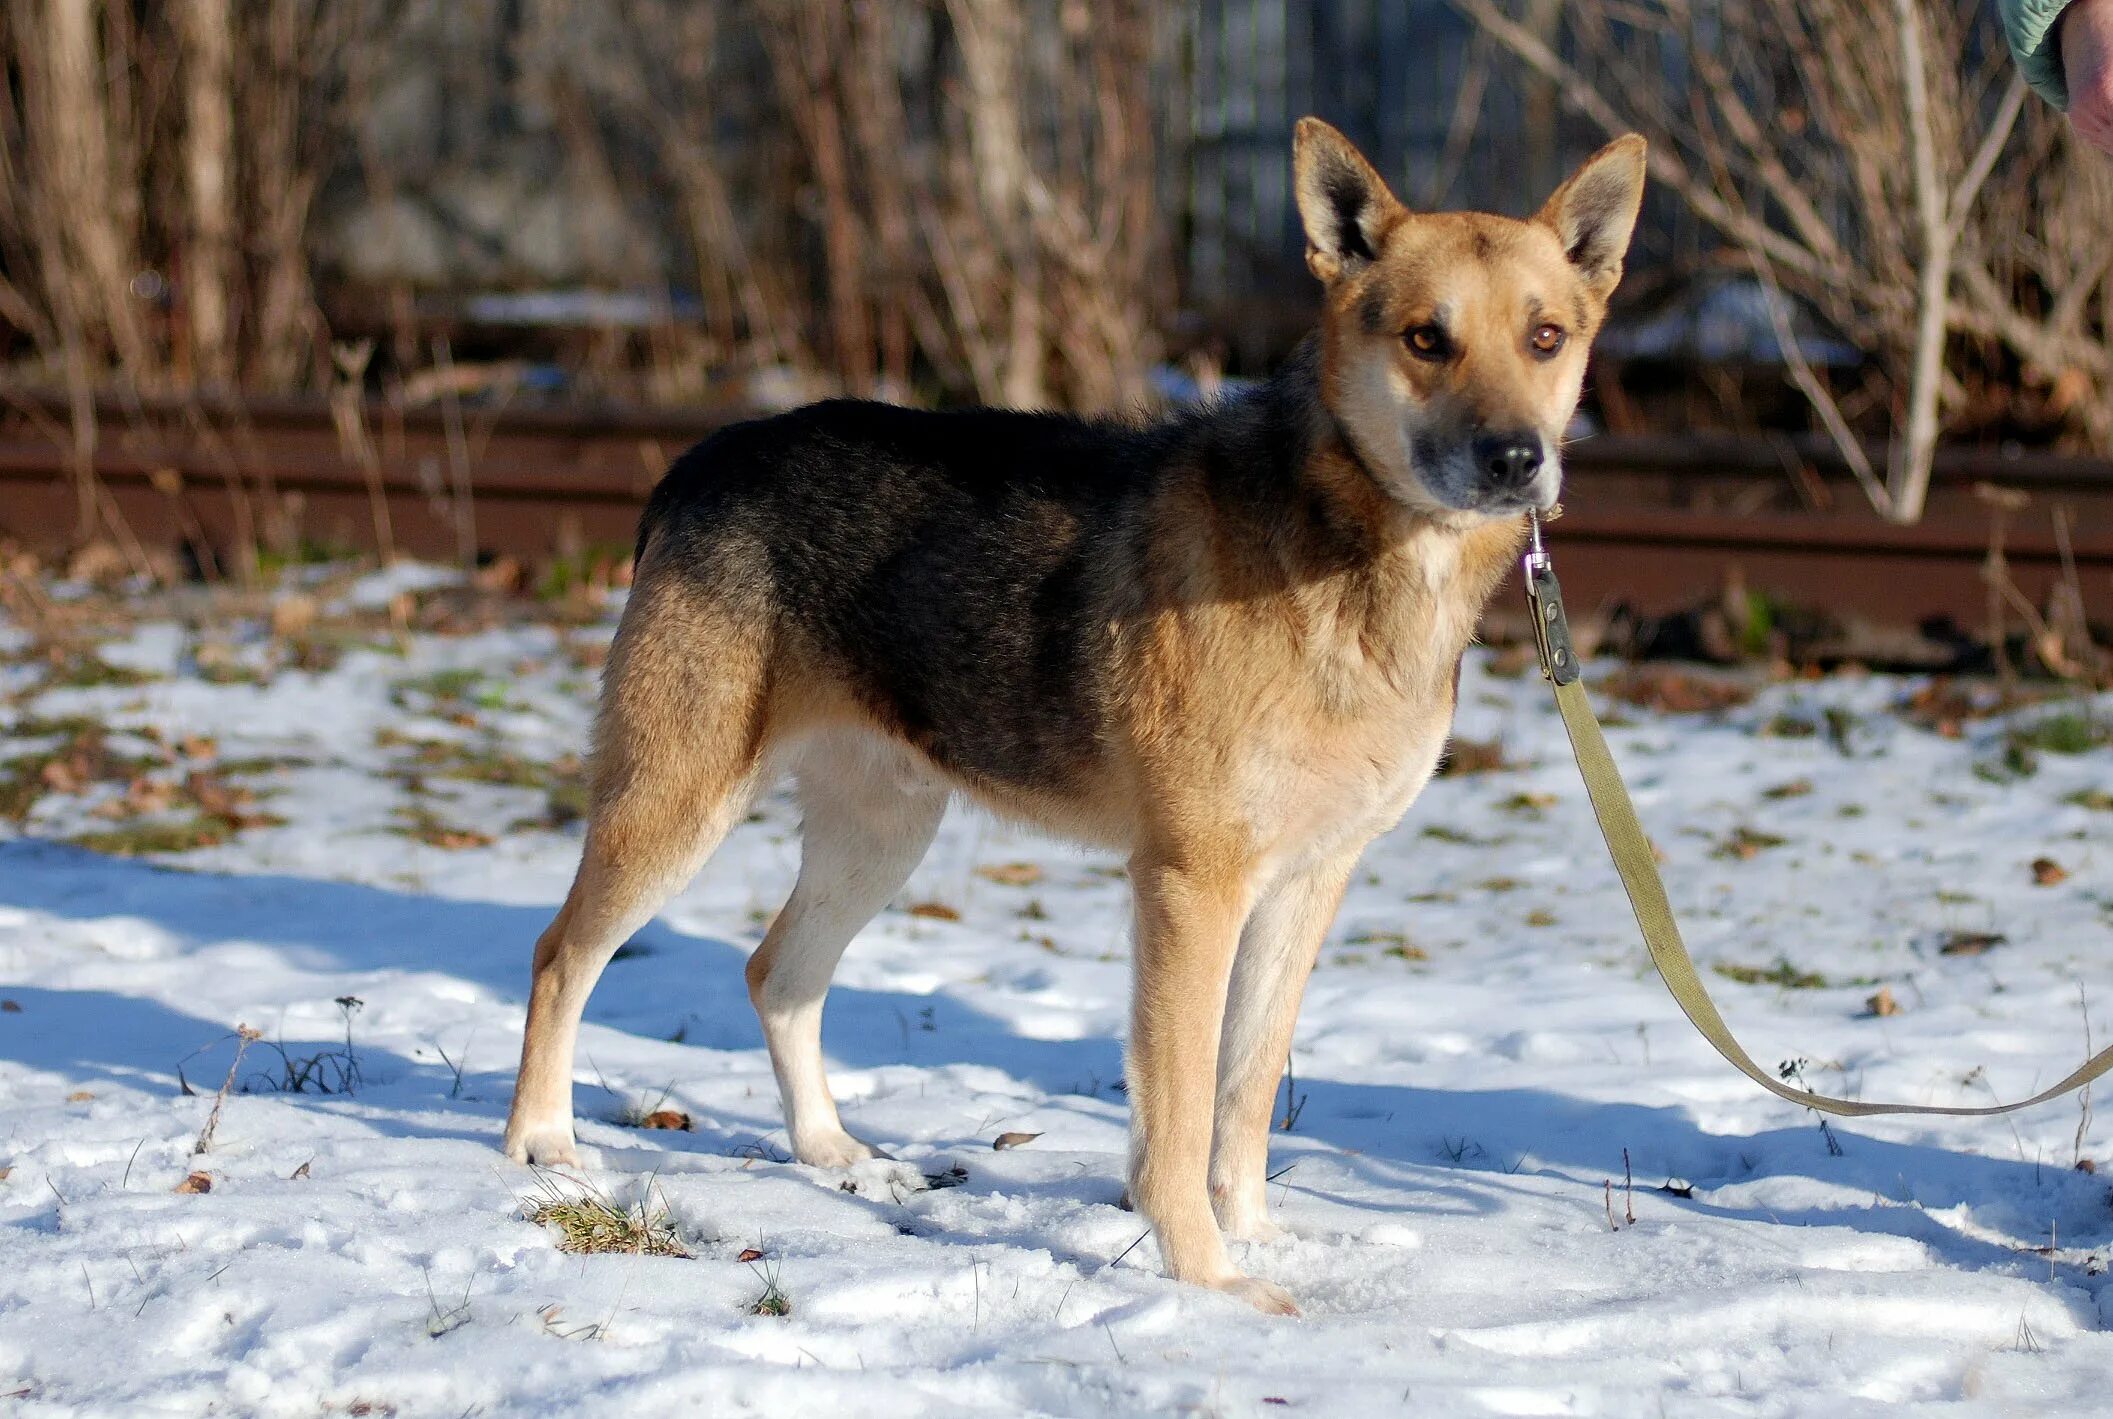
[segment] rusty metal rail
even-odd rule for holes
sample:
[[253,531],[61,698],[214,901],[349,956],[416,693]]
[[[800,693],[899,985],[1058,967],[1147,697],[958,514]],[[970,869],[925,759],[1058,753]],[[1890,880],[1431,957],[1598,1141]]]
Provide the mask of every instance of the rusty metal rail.
[[[1567,450],[1567,514],[1550,529],[1579,611],[1621,600],[1645,613],[1680,609],[1719,592],[1731,575],[1796,605],[1896,625],[1942,615],[1972,626],[1983,617],[1992,511],[1974,489],[1990,482],[2028,494],[2028,505],[2010,516],[2003,543],[2008,571],[2025,594],[2040,602],[2064,568],[2058,509],[2089,608],[2113,620],[2113,461],[2002,449],[1948,448],[1939,455],[1927,517],[1915,527],[1896,527],[1872,515],[1834,448],[1821,439],[1708,436],[1582,439]],[[533,558],[557,545],[628,544],[644,499],[672,456],[746,410],[462,408],[452,440],[445,411],[368,405],[359,415],[376,457],[371,465],[348,452],[326,407],[316,401],[114,402],[100,410],[92,468],[116,507],[142,540],[172,542],[188,527],[223,542],[267,508],[323,546],[372,546],[371,484],[382,491],[398,548],[432,558],[456,555],[458,523],[450,491],[466,467],[479,548]],[[0,412],[0,537],[53,546],[74,534],[76,458],[59,401],[16,396]]]

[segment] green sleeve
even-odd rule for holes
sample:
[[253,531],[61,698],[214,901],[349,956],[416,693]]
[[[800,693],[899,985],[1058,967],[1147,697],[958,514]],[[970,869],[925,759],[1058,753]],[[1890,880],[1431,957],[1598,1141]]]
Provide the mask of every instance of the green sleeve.
[[2064,112],[2069,105],[2057,34],[2058,21],[2070,0],[1999,0],[1999,8],[2009,45],[2025,78],[2042,97]]

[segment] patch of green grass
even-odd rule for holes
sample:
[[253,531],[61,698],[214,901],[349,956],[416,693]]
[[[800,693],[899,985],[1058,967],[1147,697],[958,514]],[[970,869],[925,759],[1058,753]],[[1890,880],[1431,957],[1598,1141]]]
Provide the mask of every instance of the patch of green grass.
[[34,715],[25,717],[8,725],[8,733],[12,736],[26,738],[61,736],[69,739],[92,733],[99,734],[107,731],[101,720],[84,714],[76,714],[49,718]]
[[1823,711],[1823,720],[1829,742],[1841,755],[1848,756],[1852,753],[1850,738],[1859,723],[1858,717],[1846,709],[1836,706],[1828,706]]
[[1819,731],[1811,721],[1789,713],[1782,713],[1774,716],[1763,724],[1759,731],[1762,737],[1796,739],[1815,737]]
[[1711,853],[1712,858],[1746,860],[1758,855],[1763,850],[1783,845],[1787,841],[1783,837],[1741,825],[1721,840]]
[[1429,955],[1424,949],[1413,944],[1401,932],[1376,930],[1360,932],[1347,938],[1344,945],[1356,947],[1382,947],[1380,954],[1386,957],[1413,962],[1428,961]]
[[350,560],[359,554],[349,545],[335,547],[305,537],[296,541],[291,547],[273,548],[258,547],[256,554],[258,571],[272,580],[291,568],[319,566]]
[[751,1268],[756,1271],[764,1286],[763,1294],[746,1308],[750,1315],[778,1318],[789,1316],[792,1312],[792,1306],[789,1298],[779,1284],[778,1268],[775,1262],[766,1262],[760,1269],[751,1261]]
[[2113,811],[2113,794],[2102,789],[2089,788],[2078,790],[2064,796],[2062,801],[2067,804],[2097,811]]
[[530,759],[490,742],[468,743],[440,740],[416,740],[389,728],[376,733],[377,746],[387,748],[416,746],[409,765],[400,776],[417,792],[426,777],[542,791],[547,796],[543,814],[518,820],[509,826],[524,830],[560,830],[585,817],[590,804],[583,766],[569,754],[552,764]]
[[394,682],[390,694],[391,702],[401,708],[413,708],[412,696],[424,696],[441,706],[468,702],[488,678],[480,671],[469,668],[454,668],[436,671],[422,676],[408,677]]
[[0,817],[17,822],[25,818],[46,790],[38,771],[41,765],[33,767],[10,768],[6,773],[0,773]]
[[2007,738],[1999,760],[1978,762],[1971,767],[1975,777],[1995,784],[2008,784],[2033,777],[2039,770],[2039,754],[2030,744]]
[[222,776],[266,773],[312,766],[312,760],[292,755],[260,755],[244,757],[214,759],[213,769]]
[[568,1193],[548,1174],[541,1179],[542,1192],[523,1203],[524,1219],[556,1231],[558,1250],[581,1255],[615,1254],[687,1258],[691,1256],[666,1208],[641,1201],[622,1208],[601,1192]]
[[50,660],[51,672],[44,688],[92,688],[113,686],[128,687],[154,682],[162,677],[154,673],[108,663],[93,648],[73,648]]
[[56,746],[0,761],[0,817],[17,821],[25,819],[38,800],[48,792],[79,791],[94,782],[124,781],[161,764],[157,758],[113,752],[106,743],[107,729],[100,723],[84,716],[64,720],[24,720],[16,732],[43,738],[55,732],[63,737]]
[[398,823],[388,831],[434,847],[453,851],[490,846],[493,840],[489,834],[451,824],[423,804],[396,808],[395,813]]
[[571,555],[553,556],[544,568],[535,585],[534,594],[544,601],[560,600],[579,589],[595,589],[596,572],[618,565],[631,555],[631,546],[619,543],[595,543]]
[[201,813],[177,820],[138,821],[110,829],[81,834],[68,840],[72,845],[103,854],[118,856],[137,856],[185,852],[221,844],[230,840],[238,830],[225,819]]
[[2080,754],[2113,742],[2113,728],[2082,712],[2065,711],[2037,719],[2029,724],[2011,727],[2006,736],[2006,744],[2012,749],[2062,754]]
[[215,660],[197,662],[197,678],[207,683],[218,685],[244,684],[262,686],[270,683],[272,677],[268,671],[233,660]]
[[1828,983],[1822,974],[1799,970],[1786,959],[1779,957],[1772,966],[1765,968],[1721,962],[1713,965],[1714,972],[1722,977],[1744,984],[1754,985],[1763,984],[1772,985],[1785,989],[1826,989]]
[[1433,824],[1425,827],[1420,835],[1426,838],[1456,845],[1486,847],[1501,845],[1505,838],[1484,838],[1441,824]]
[[422,772],[441,778],[519,788],[546,789],[552,784],[553,773],[550,767],[494,746],[432,742],[421,747],[415,759]]

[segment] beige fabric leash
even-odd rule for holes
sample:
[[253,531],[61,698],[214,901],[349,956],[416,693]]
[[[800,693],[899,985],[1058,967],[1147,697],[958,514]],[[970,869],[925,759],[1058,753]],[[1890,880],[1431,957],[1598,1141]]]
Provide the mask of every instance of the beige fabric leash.
[[1550,682],[1598,823],[1654,964],[1685,1016],[1726,1060],[1765,1089],[1789,1101],[1827,1113],[1852,1117],[1885,1114],[1994,1115],[2031,1107],[2075,1090],[2113,1069],[2113,1045],[2101,1051],[2061,1081],[2025,1100],[2005,1105],[1966,1107],[1848,1101],[1791,1087],[1762,1069],[1739,1044],[1714,1004],[1685,947],[1657,869],[1656,860],[1583,687],[1557,580],[1542,542],[1538,516],[1532,519],[1532,546],[1521,563],[1543,674]]

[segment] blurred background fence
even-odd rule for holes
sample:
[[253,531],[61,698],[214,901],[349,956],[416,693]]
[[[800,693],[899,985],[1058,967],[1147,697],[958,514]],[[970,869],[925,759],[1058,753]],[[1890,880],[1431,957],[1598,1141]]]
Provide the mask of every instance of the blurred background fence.
[[[2104,234],[2113,220],[2104,165],[2072,160],[2058,120],[2014,95],[1986,5],[1917,0],[1930,91],[1917,121],[1885,4],[1775,0],[1210,0],[1160,7],[1133,0],[237,0],[12,0],[0,21],[8,88],[0,132],[0,333],[16,379],[278,392],[328,387],[331,339],[377,338],[376,380],[433,372],[435,334],[454,337],[453,359],[494,354],[526,362],[513,376],[577,396],[695,402],[719,382],[769,370],[795,387],[1107,408],[1143,399],[1159,361],[1194,356],[1259,370],[1297,338],[1312,308],[1289,193],[1289,126],[1304,112],[1326,115],[1360,142],[1411,204],[1527,212],[1609,128],[1640,128],[1657,140],[1659,185],[1639,242],[1628,303],[1728,321],[1717,363],[1780,355],[1764,315],[1701,288],[1764,261],[1820,363],[1880,379],[1844,399],[1851,423],[1901,402],[1895,346],[1910,346],[1921,248],[1912,134],[1927,131],[1936,182],[1955,192],[1983,138],[2002,130],[1970,219],[1951,240],[1959,302],[1952,423],[2107,447]],[[1712,422],[1769,416],[1768,397],[1721,387]],[[1664,354],[1684,338],[1661,322],[1641,353]]]

